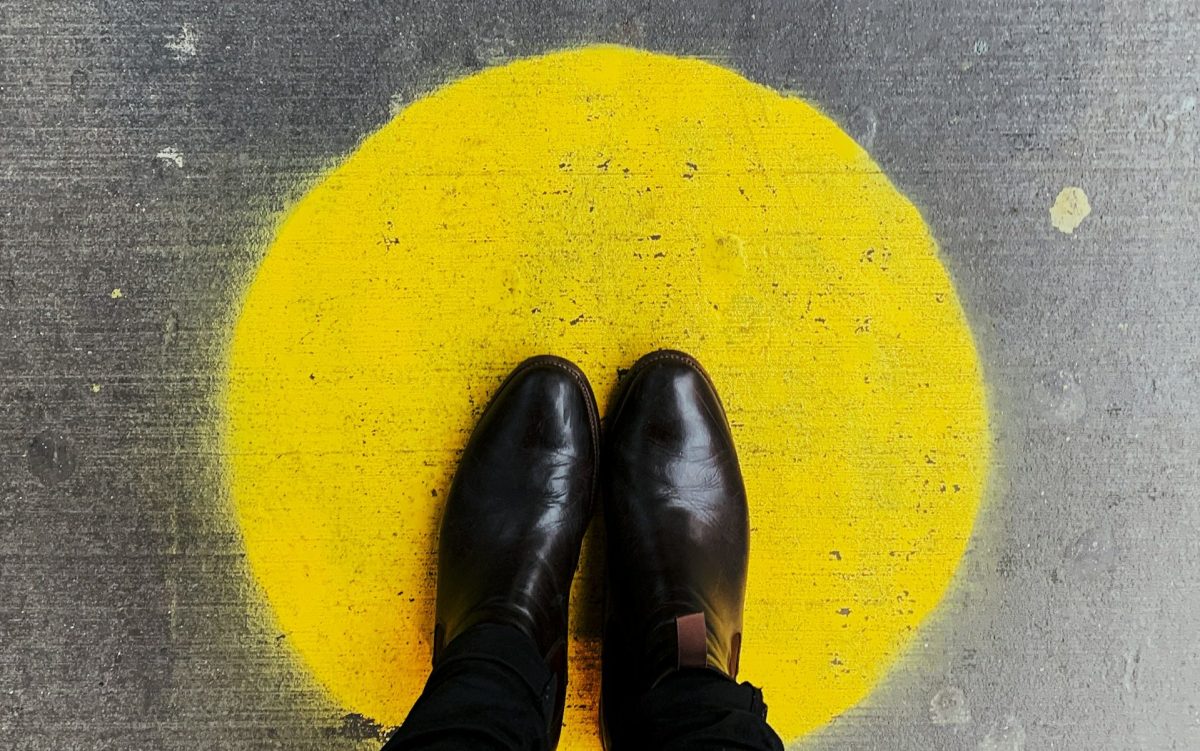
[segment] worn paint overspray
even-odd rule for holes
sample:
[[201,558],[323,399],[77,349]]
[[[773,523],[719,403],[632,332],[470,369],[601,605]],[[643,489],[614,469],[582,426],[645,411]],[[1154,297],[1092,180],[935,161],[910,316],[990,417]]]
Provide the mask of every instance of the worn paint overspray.
[[[963,555],[984,490],[989,454],[984,385],[969,328],[920,215],[863,150],[817,109],[708,63],[602,45],[519,61],[457,81],[404,109],[310,191],[284,221],[247,292],[230,346],[225,438],[232,495],[251,567],[297,655],[338,703],[387,725],[400,724],[429,672],[437,518],[457,458],[487,397],[517,361],[548,351],[576,360],[592,379],[603,408],[619,372],[646,351],[669,346],[689,351],[705,363],[722,394],[738,445],[751,504],[752,554],[741,676],[764,686],[775,728],[794,739],[863,699],[941,598]],[[596,748],[601,562],[586,550],[573,601],[572,672],[563,748]]]

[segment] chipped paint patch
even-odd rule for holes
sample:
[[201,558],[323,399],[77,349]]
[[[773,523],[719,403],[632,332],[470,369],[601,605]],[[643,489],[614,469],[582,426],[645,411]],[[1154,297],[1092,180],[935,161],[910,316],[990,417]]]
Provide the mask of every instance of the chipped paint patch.
[[389,97],[388,106],[389,116],[394,117],[400,113],[410,102],[408,97],[401,93],[394,93]]
[[1070,186],[1061,190],[1050,210],[1051,221],[1054,227],[1065,234],[1072,234],[1092,211],[1088,198],[1081,188]]
[[997,720],[991,724],[986,734],[980,741],[977,747],[977,751],[1024,751],[1026,746],[1026,732],[1022,723],[1017,717],[1010,715],[1001,720]]
[[971,717],[964,692],[956,686],[948,686],[938,691],[930,700],[930,722],[936,726],[957,726],[968,725],[971,721]]
[[167,40],[164,44],[164,48],[171,52],[176,61],[183,61],[195,57],[197,53],[198,34],[190,25],[184,24],[176,34],[166,36]]
[[178,168],[182,169],[184,165],[184,156],[174,147],[169,146],[158,151],[155,156],[158,159],[167,161],[174,164]]

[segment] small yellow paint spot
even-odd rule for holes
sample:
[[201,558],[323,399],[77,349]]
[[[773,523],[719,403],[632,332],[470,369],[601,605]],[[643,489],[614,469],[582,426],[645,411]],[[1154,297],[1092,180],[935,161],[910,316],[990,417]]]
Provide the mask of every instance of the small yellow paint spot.
[[[281,225],[245,298],[229,350],[225,445],[232,495],[249,561],[281,629],[303,663],[341,705],[390,726],[401,723],[429,674],[439,510],[463,444],[488,397],[517,361],[543,351],[567,356],[586,370],[604,407],[620,370],[656,347],[676,347],[698,355],[716,381],[733,425],[751,504],[753,530],[742,676],[764,687],[773,725],[789,740],[818,727],[861,700],[893,664],[949,585],[968,541],[985,485],[989,441],[981,370],[963,313],[922,217],[859,146],[818,110],[709,63],[611,47],[593,47],[514,62],[453,83],[405,108],[308,193]],[[586,546],[572,600],[571,676],[562,749],[595,749],[603,570]]]
[[743,277],[749,272],[744,240],[736,234],[728,233],[720,233],[700,245],[698,263],[700,274],[699,284],[702,294],[719,310],[731,304],[733,295],[746,288]]
[[1050,210],[1051,221],[1054,227],[1066,234],[1072,234],[1075,230],[1091,212],[1091,208],[1088,198],[1081,188],[1070,186],[1061,190]]
[[102,385],[93,383],[90,388],[92,393],[99,393],[102,389]]
[[118,299],[123,297],[122,289],[118,288],[114,288],[109,295],[113,299]]

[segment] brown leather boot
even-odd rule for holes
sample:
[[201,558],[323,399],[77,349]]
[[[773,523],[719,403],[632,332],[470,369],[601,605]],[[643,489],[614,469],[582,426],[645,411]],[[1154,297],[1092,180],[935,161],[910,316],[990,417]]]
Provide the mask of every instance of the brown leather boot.
[[434,655],[435,667],[445,646],[471,627],[482,623],[511,625],[530,636],[558,680],[548,731],[553,749],[561,728],[567,676],[567,632],[569,592],[584,534],[593,511],[599,444],[597,411],[592,391],[583,373],[570,362],[553,356],[539,356],[521,363],[502,385],[480,419],[464,451],[447,498],[440,535]]
[[622,739],[622,730],[639,697],[673,671],[682,668],[709,668],[732,678],[737,676],[748,556],[749,529],[746,497],[735,449],[722,405],[708,376],[695,359],[681,352],[662,350],[643,357],[631,370],[610,417],[602,482],[607,539],[608,595],[604,643],[601,725],[606,748],[636,747],[636,739]]

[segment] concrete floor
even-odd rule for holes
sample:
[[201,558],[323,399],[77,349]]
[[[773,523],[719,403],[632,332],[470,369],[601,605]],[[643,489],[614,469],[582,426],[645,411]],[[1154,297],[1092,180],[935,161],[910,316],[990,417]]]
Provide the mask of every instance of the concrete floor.
[[[1200,125],[1200,7],[1190,0],[961,2],[411,3],[80,2],[58,5],[0,0],[0,654],[0,747],[14,749],[363,749],[377,747],[381,729],[330,704],[275,635],[247,616],[250,586],[234,523],[212,496],[222,465],[210,448],[222,354],[241,281],[254,269],[270,221],[308,182],[408,101],[447,79],[515,57],[596,40],[717,59],[762,83],[808,97],[840,120],[922,210],[936,235],[976,334],[992,395],[997,464],[993,492],[957,587],[910,654],[869,699],[802,745],[822,749],[1197,749],[1200,745],[1200,259],[1196,251]],[[1048,208],[1068,184],[1084,189],[1094,211],[1071,236],[1053,228]]]

